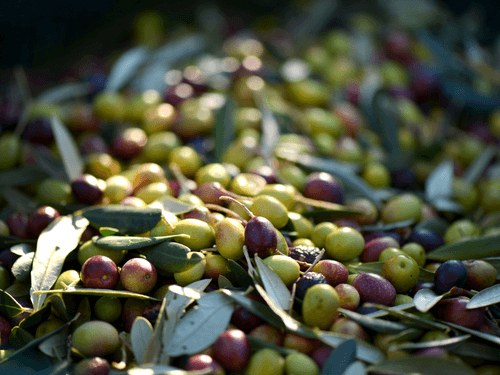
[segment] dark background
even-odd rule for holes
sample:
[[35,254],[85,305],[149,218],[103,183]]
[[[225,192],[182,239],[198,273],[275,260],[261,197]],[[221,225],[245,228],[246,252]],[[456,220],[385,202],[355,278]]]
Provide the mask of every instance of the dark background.
[[[27,68],[42,66],[63,64],[74,56],[80,56],[87,51],[91,53],[113,48],[113,43],[125,42],[130,35],[130,26],[136,14],[142,10],[151,9],[160,11],[165,15],[166,27],[177,24],[195,24],[195,11],[200,4],[206,4],[207,1],[173,0],[162,3],[150,0],[102,0],[72,1],[50,0],[43,1],[25,0],[4,1],[0,10],[0,70],[8,70],[20,64]],[[267,14],[280,15],[290,2],[275,0],[245,0],[243,1],[215,1],[216,5],[227,15],[238,17],[248,23],[260,15]],[[493,42],[500,28],[500,16],[497,10],[497,2],[493,0],[474,2],[459,0],[441,1],[457,18],[472,5],[483,10],[485,31],[479,36],[479,41],[485,45]]]

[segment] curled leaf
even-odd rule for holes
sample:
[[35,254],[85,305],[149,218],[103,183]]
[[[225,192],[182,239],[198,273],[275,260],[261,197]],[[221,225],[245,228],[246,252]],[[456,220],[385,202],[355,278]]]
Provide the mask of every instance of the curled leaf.
[[416,308],[421,312],[427,312],[433,307],[443,298],[448,296],[450,294],[446,293],[438,296],[435,292],[430,289],[421,289],[415,294],[414,299],[414,303]]

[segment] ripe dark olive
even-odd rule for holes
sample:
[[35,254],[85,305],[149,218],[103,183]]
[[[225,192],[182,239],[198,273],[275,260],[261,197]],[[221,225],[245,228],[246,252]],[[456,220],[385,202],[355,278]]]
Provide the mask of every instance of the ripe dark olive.
[[41,120],[36,120],[27,124],[24,130],[23,134],[23,138],[30,143],[34,144],[49,145],[53,142],[54,138],[50,122],[44,119],[39,119]]
[[30,238],[37,238],[40,234],[49,224],[60,216],[59,212],[53,208],[49,206],[44,206],[39,208],[34,212],[30,216],[28,226],[28,234]]
[[140,128],[133,127],[123,130],[113,141],[111,147],[111,152],[115,157],[126,160],[130,160],[139,155],[146,145],[148,140],[146,132]]
[[227,370],[232,371],[243,371],[246,367],[250,358],[251,352],[250,345],[245,333],[243,331],[236,329],[229,329],[220,334],[213,346],[215,359]]
[[249,220],[245,229],[245,244],[247,247],[250,254],[257,254],[259,257],[264,258],[272,254],[276,250],[277,244],[277,236],[275,228],[269,220],[260,216],[255,216]]
[[[237,305],[233,313],[231,318],[231,322],[238,328],[246,332],[249,332],[255,328],[263,323],[262,319],[245,308],[243,306]],[[256,301],[262,302],[261,297],[250,293],[247,297]]]
[[480,328],[484,321],[484,308],[466,309],[466,306],[470,299],[462,296],[463,297],[452,298],[445,300],[442,305],[438,306],[439,310],[438,315],[445,321],[460,325],[467,328],[475,329]]
[[334,203],[342,204],[344,200],[344,194],[342,186],[339,183],[333,176],[325,172],[313,172],[307,177],[303,191],[304,196],[313,199],[322,200]]
[[9,216],[6,222],[9,228],[10,234],[17,237],[24,239],[28,239],[28,233],[29,215],[24,213],[16,212]]
[[72,182],[71,186],[73,195],[78,202],[83,204],[90,205],[94,204],[100,201],[104,193],[104,189],[105,187],[100,184],[98,179],[92,175],[88,174],[85,174]]
[[117,267],[113,260],[108,257],[100,255],[95,255],[86,260],[82,266],[81,275],[82,282],[86,288],[114,289],[117,285],[119,280],[119,272]]
[[456,260],[448,260],[440,265],[435,274],[435,289],[436,293],[441,294],[448,292],[453,286],[459,287],[460,288],[464,286],[467,279],[467,269],[463,262]]
[[430,251],[443,245],[444,245],[444,241],[443,237],[439,234],[431,231],[427,229],[421,228],[422,229],[417,229],[413,231],[407,241],[408,242],[415,242],[423,246],[426,252]]
[[302,276],[297,283],[296,292],[296,297],[301,300],[303,300],[305,296],[307,290],[314,285],[319,284],[323,284],[321,283],[327,284],[328,282],[327,278],[323,274],[316,272],[309,272]]
[[354,278],[352,285],[358,290],[360,297],[362,303],[367,302],[377,303],[382,305],[391,306],[394,302],[397,293],[393,285],[386,279],[379,275],[371,273],[361,273]]

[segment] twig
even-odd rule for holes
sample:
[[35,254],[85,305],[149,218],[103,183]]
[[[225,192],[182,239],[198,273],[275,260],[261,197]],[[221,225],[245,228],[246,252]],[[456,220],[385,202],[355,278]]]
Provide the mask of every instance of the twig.
[[245,205],[234,198],[232,197],[226,196],[222,196],[218,199],[228,201],[235,203],[242,207],[245,211],[251,218],[255,217],[255,216]]
[[226,215],[238,220],[239,220],[245,227],[247,223],[248,222],[235,212],[219,205],[207,203],[204,206],[210,210],[225,213]]

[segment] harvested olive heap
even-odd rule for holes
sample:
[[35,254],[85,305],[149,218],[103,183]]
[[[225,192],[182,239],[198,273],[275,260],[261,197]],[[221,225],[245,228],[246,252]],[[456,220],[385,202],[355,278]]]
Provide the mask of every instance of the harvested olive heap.
[[250,29],[223,33],[224,18],[200,31],[167,33],[161,25],[161,15],[150,11],[139,16],[130,48],[113,54],[102,65],[88,60],[56,85],[32,96],[31,77],[18,68],[2,100],[0,147],[0,373],[81,374],[369,374],[500,374],[500,291],[498,271],[500,267],[500,103],[493,93],[500,87],[499,73],[486,63],[490,52],[476,44],[463,49],[448,47],[428,29],[384,24],[368,14],[354,13],[344,17],[342,27],[324,28],[306,17],[297,27],[279,28],[263,21]]

